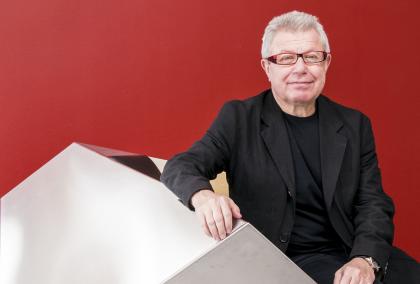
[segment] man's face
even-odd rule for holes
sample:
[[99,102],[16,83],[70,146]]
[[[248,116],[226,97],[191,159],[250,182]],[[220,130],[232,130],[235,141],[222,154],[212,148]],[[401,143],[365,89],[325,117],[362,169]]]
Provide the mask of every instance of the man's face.
[[[331,58],[329,54],[326,60],[320,63],[312,64],[308,64],[304,63],[302,58],[298,58],[298,61],[293,65],[288,66],[275,64],[262,59],[261,64],[266,73],[271,84],[272,91],[276,98],[285,103],[291,105],[304,105],[313,104],[322,91],[325,83],[326,74]],[[296,32],[278,31],[274,37],[271,46],[271,55],[282,53],[304,53],[310,51],[324,51],[319,35],[314,29],[306,32]]]

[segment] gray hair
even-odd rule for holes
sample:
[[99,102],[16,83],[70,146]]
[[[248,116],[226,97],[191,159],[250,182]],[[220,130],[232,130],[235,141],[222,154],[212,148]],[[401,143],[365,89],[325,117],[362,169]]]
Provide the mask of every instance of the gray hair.
[[262,58],[266,58],[270,56],[270,50],[271,44],[275,35],[279,30],[296,32],[297,31],[303,32],[311,30],[315,30],[319,34],[321,42],[325,51],[330,53],[328,38],[322,26],[317,17],[303,12],[297,11],[292,11],[275,17],[270,21],[265,29],[264,34],[262,39],[262,43],[261,52]]

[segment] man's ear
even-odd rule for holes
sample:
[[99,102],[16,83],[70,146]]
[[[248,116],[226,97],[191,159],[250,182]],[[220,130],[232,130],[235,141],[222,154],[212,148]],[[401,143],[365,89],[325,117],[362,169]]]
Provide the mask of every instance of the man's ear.
[[269,60],[263,59],[261,59],[260,64],[261,62],[261,66],[264,71],[265,72],[268,79],[270,82],[270,75],[269,77],[270,71],[270,65],[268,61]]
[[332,59],[332,55],[330,54],[327,55],[326,64],[326,69],[327,71],[330,64]]

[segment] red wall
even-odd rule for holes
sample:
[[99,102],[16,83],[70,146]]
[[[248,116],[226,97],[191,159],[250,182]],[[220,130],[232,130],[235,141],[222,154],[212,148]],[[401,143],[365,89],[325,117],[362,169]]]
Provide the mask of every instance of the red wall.
[[385,189],[393,198],[396,204],[396,243],[418,259],[420,258],[419,201],[417,176],[420,162],[419,143],[419,111],[420,26],[418,1],[360,1],[306,1],[250,0],[246,1],[162,0],[45,0],[31,1],[16,0],[0,2],[0,138],[0,191],[2,196],[73,141],[78,141],[165,158],[185,149],[203,134],[224,101],[234,98],[245,98],[256,94],[269,86],[259,65],[260,41],[264,27],[272,16],[295,8],[318,15],[326,28],[332,46],[333,58],[325,93],[337,101],[362,110],[370,116],[373,121]]

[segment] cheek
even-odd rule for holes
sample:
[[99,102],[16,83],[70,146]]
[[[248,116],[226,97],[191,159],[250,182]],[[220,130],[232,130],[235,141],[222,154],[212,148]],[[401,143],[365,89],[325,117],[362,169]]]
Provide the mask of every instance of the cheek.
[[287,73],[289,72],[271,72],[269,78],[272,84],[277,86],[279,87],[282,85],[286,85],[285,83],[287,80],[289,74]]
[[322,68],[323,69],[318,70],[318,74],[317,74],[319,78],[325,78],[326,73],[326,69]]
[[281,90],[285,91],[288,87],[288,85],[286,83],[284,78],[276,77],[272,79],[271,84],[272,88],[274,88],[280,91]]
[[320,87],[324,87],[323,86],[325,83],[326,76],[325,75],[327,74],[323,73],[322,74],[321,73],[317,79],[318,83],[318,84]]
[[315,72],[311,72],[312,75],[315,80],[317,86],[321,86],[320,87],[324,85],[326,76],[326,72],[323,70],[316,70]]
[[317,74],[316,78],[315,76],[317,84],[322,84],[325,80],[325,76],[322,75],[324,74]]

